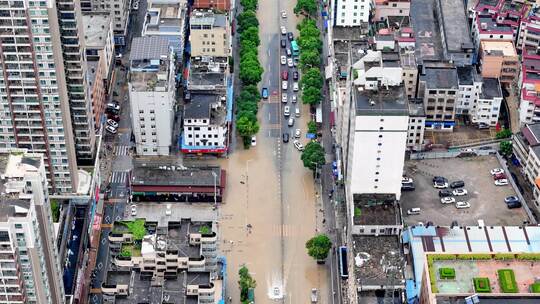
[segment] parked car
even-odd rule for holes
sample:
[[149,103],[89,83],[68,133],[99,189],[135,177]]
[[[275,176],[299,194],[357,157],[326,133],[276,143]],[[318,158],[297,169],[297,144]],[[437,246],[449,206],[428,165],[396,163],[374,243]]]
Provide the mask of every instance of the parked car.
[[421,208],[411,208],[407,210],[407,214],[410,215],[417,215],[421,213]]
[[106,129],[106,131],[112,134],[116,134],[117,133],[117,129],[109,125],[107,125],[105,129]]
[[251,146],[255,146],[257,145],[256,136],[252,136],[251,139]]
[[281,74],[282,80],[288,80],[288,71],[283,71]]
[[118,124],[119,125],[116,121],[111,119],[107,119],[107,125],[112,126],[114,128],[118,128]]
[[132,204],[134,205],[131,205],[131,216],[136,216],[137,214],[137,212],[136,205]]
[[506,172],[501,168],[495,168],[491,170],[490,171],[491,175],[494,175],[502,173],[504,174]]
[[440,190],[439,193],[439,197],[447,197],[452,196],[452,192],[449,190],[443,189],[445,190]]
[[284,109],[284,116],[290,116],[290,110],[289,106],[285,106]]
[[454,196],[464,196],[468,194],[467,190],[462,188],[458,189],[454,189],[453,192],[452,192]]
[[413,179],[409,177],[405,176],[403,176],[402,179],[402,184],[405,183],[413,183]]
[[120,111],[120,107],[119,103],[115,102],[110,102],[112,103],[108,103],[106,107],[108,109],[112,109],[118,111]]
[[300,89],[299,88],[298,82],[294,82],[293,85],[293,91],[296,92]]
[[291,41],[294,39],[294,36],[292,32],[288,32],[287,35],[288,40]]
[[290,117],[292,118],[289,118],[288,122],[288,126],[290,127],[294,126],[294,118]]
[[441,203],[444,204],[452,204],[456,202],[455,198],[451,197],[444,197],[440,199]]
[[119,122],[120,120],[120,116],[117,114],[107,113],[107,118],[110,119],[115,120],[113,121]]
[[496,180],[503,179],[507,179],[507,176],[503,173],[500,173],[493,175],[493,179]]
[[294,137],[298,139],[299,138],[301,137],[301,131],[300,129],[296,129],[294,135]]
[[432,180],[434,182],[432,183],[439,182],[448,182],[448,181],[445,177],[439,176],[434,176]]
[[285,39],[281,39],[280,44],[281,48],[286,48],[287,43]]
[[287,90],[288,88],[288,82],[286,81],[282,81],[282,90]]
[[497,186],[503,186],[508,185],[508,180],[506,179],[497,179],[499,180],[495,180],[494,183]]
[[414,191],[415,189],[415,187],[413,183],[402,183],[401,190],[404,191]]
[[281,17],[283,18],[287,18],[287,13],[285,11],[281,11]]
[[442,182],[438,181],[433,184],[433,186],[434,188],[439,189],[444,189],[448,188],[448,183],[446,182]]
[[282,96],[282,103],[287,103],[288,101],[288,97],[287,93],[282,93],[281,98]]
[[286,35],[287,33],[286,28],[283,26],[281,26],[280,29],[282,35]]
[[289,59],[288,57],[287,62],[288,67],[293,67],[293,61],[290,57]]
[[478,129],[489,129],[490,127],[488,124],[484,123],[479,123],[478,125]]
[[521,208],[522,206],[521,202],[519,201],[515,202],[508,203],[506,204],[508,209]]
[[166,206],[166,210],[165,214],[168,216],[170,216],[172,213],[172,204],[167,204]]
[[460,201],[455,204],[455,207],[458,209],[463,209],[470,208],[471,206],[469,202],[465,201]]
[[509,203],[519,202],[519,198],[516,196],[509,196],[504,199],[504,202],[508,204]]
[[464,187],[465,184],[464,181],[458,180],[460,181],[455,181],[450,183],[450,187],[454,189],[457,188]]
[[282,139],[284,143],[290,142],[289,141],[289,133],[283,133],[282,135]]
[[297,150],[302,151],[304,151],[304,147],[298,140],[294,140],[293,143]]
[[287,59],[286,56],[282,56],[281,55],[280,60],[281,65],[285,65],[287,63]]
[[299,75],[298,71],[293,71],[293,80],[298,80],[299,79]]
[[264,87],[262,89],[261,95],[263,99],[267,99],[269,96],[268,88]]
[[297,96],[293,94],[292,97],[292,103],[296,103],[297,101]]

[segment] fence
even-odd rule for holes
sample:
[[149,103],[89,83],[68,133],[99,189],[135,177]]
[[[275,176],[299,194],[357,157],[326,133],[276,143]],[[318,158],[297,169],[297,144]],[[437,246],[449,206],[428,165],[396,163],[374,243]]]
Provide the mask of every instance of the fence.
[[492,149],[486,150],[466,149],[468,150],[450,151],[426,152],[410,153],[410,160],[431,159],[446,158],[465,157],[482,156],[491,155],[496,153],[496,151]]

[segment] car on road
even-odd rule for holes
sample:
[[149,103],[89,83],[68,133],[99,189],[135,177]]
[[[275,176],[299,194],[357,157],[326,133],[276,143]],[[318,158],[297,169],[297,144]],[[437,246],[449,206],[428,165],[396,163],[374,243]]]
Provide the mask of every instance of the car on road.
[[286,44],[287,44],[285,39],[281,39],[280,44],[281,48],[286,48]]
[[293,91],[297,92],[299,89],[299,87],[298,82],[294,82],[293,85]]
[[172,213],[172,204],[167,204],[166,206],[166,210],[165,214],[168,216],[170,216]]
[[510,203],[519,202],[519,198],[515,196],[509,196],[505,198],[504,201],[506,204]]
[[297,57],[295,57],[293,63],[294,67],[296,67],[297,66],[299,62],[299,58]]
[[287,59],[286,56],[282,56],[281,55],[280,60],[281,65],[285,65],[287,63]]
[[135,1],[133,5],[133,10],[138,10],[139,8],[139,2],[137,1]]
[[402,184],[405,183],[412,183],[414,182],[412,178],[406,176],[402,176]]
[[281,74],[282,80],[288,80],[288,71],[283,71]]
[[251,139],[251,146],[255,146],[257,145],[256,136],[252,136]]
[[415,208],[411,208],[407,210],[407,214],[410,215],[417,215],[421,213],[421,208],[417,208],[417,207]]
[[470,208],[471,206],[469,202],[465,201],[460,201],[455,204],[455,207],[458,209],[463,209]]
[[437,189],[444,189],[448,188],[448,183],[446,182],[436,181],[438,182],[434,182],[433,187]]
[[318,292],[316,288],[312,288],[311,293],[311,303],[317,303],[318,299]]
[[132,204],[134,205],[131,205],[131,216],[136,216],[137,214],[137,212],[136,205]]
[[439,176],[434,176],[432,180],[433,183],[438,182],[440,182],[447,183],[448,181],[445,177]]
[[286,55],[287,57],[291,57],[292,55],[292,53],[289,47],[288,49],[287,47],[286,51]]
[[462,188],[458,189],[454,189],[453,192],[452,192],[454,196],[464,196],[468,194],[467,190]]
[[294,39],[294,36],[292,32],[288,32],[287,35],[288,40],[291,41]]
[[413,183],[404,183],[406,184],[402,184],[401,189],[401,191],[414,191],[415,189],[415,187]]
[[287,90],[288,88],[288,82],[286,81],[282,81],[282,90]]
[[296,129],[294,135],[294,137],[298,139],[299,138],[301,137],[301,131],[300,129]]
[[293,71],[293,80],[295,80],[295,81],[299,79],[299,75],[298,71]]
[[503,173],[500,173],[493,175],[493,179],[496,180],[503,179],[507,179],[507,176]]
[[497,179],[499,180],[495,180],[494,183],[497,186],[503,186],[508,185],[508,180],[506,179]]
[[451,197],[444,197],[440,199],[441,203],[444,204],[452,204],[456,202],[455,198]]
[[282,103],[286,103],[288,102],[288,98],[287,93],[282,93]]
[[453,189],[458,188],[466,186],[465,185],[464,181],[458,180],[460,181],[455,181],[450,183],[450,187]]
[[297,102],[297,96],[293,94],[292,97],[292,102],[295,103]]
[[115,122],[117,121],[111,119],[107,119],[107,125],[112,126],[114,128],[118,128],[118,122]]
[[284,116],[290,116],[290,108],[289,106],[285,106],[284,109]]
[[283,18],[287,18],[287,13],[285,11],[281,11],[281,17]]
[[288,122],[288,126],[290,127],[294,126],[294,118],[290,117],[292,118],[289,118]]
[[298,140],[294,140],[293,143],[297,150],[302,151],[304,151],[304,147]]
[[449,190],[443,189],[445,190],[440,190],[438,195],[440,196],[438,197],[447,197],[452,196],[452,192]]
[[288,67],[293,67],[293,61],[290,57],[289,59],[288,57],[287,62]]
[[479,123],[478,125],[478,129],[489,129],[490,127],[488,124],[484,123]]
[[106,107],[108,109],[112,109],[118,111],[120,111],[120,104],[119,106],[118,102],[110,102],[112,103],[108,103]]
[[491,175],[502,174],[500,173],[504,174],[506,172],[501,168],[495,168],[491,170],[490,171]]
[[285,26],[281,26],[280,29],[282,35],[286,35],[287,34],[287,30],[286,30]]
[[106,131],[112,134],[116,134],[117,133],[117,129],[109,125],[107,125],[105,129],[106,129]]
[[283,133],[282,135],[282,139],[284,143],[290,142],[289,141],[289,133]]
[[115,120],[113,121],[119,122],[120,120],[120,116],[117,114],[107,113],[107,118],[110,119]]
[[267,99],[269,97],[269,93],[268,88],[264,87],[262,89],[261,95],[263,99]]

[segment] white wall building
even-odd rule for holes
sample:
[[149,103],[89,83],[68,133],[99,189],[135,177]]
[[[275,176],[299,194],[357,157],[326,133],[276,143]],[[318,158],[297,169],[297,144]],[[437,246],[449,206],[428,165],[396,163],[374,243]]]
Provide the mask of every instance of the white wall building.
[[532,124],[527,124],[520,129],[522,130],[513,136],[513,146],[514,154],[521,164],[520,170],[530,185],[533,190],[534,203],[537,210],[540,210],[540,124],[536,123]]
[[471,115],[471,119],[473,123],[478,124],[486,124],[493,127],[497,124],[502,101],[503,97],[500,84],[498,79],[492,78],[483,78],[482,92],[478,99],[478,103],[476,108]]
[[458,81],[458,97],[456,107],[456,115],[470,115],[476,110],[478,101],[482,91],[482,81],[481,77],[477,74],[475,68],[471,66],[464,67],[457,67]]
[[173,126],[175,110],[175,86],[173,54],[166,38],[160,37],[140,37],[133,39],[132,48],[130,55],[129,95],[131,104],[132,124],[136,145],[137,155],[169,155],[172,142]]
[[147,11],[142,30],[142,36],[161,36],[167,38],[171,46],[177,55],[177,60],[181,61],[183,55],[185,39],[187,6],[187,0],[149,0],[147,6]]
[[373,3],[372,0],[335,0],[334,7],[335,17],[334,22],[334,26],[349,27],[356,27],[368,22],[369,21],[370,11],[373,7]]

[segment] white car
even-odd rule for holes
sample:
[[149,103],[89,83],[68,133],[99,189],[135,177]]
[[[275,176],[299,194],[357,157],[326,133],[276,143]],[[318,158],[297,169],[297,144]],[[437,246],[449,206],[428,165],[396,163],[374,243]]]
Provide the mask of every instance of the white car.
[[285,56],[281,56],[280,59],[281,65],[283,65],[287,64],[287,57]]
[[467,190],[462,188],[458,189],[453,190],[452,194],[455,196],[464,196],[468,194]]
[[290,116],[290,110],[289,106],[285,106],[284,109],[284,116]]
[[106,129],[106,131],[112,134],[116,134],[117,133],[117,129],[109,125],[107,125],[105,129]]
[[133,9],[136,10],[138,10],[139,6],[139,3],[137,2],[136,1],[133,5]]
[[495,175],[500,174],[506,172],[501,168],[497,168],[493,169],[490,171],[491,175]]
[[448,188],[448,183],[446,182],[442,183],[444,182],[435,182],[433,185],[434,188],[439,189],[444,189]]
[[470,208],[471,206],[469,202],[465,201],[460,201],[462,202],[457,202],[455,205],[456,208],[459,209],[463,209]]
[[496,186],[503,186],[508,185],[508,180],[506,179],[498,179],[500,180],[495,180],[494,183]]
[[402,184],[405,183],[413,183],[413,179],[409,177],[403,176],[402,179]]
[[451,197],[443,197],[445,198],[441,198],[440,200],[442,204],[452,204],[456,202],[455,198]]
[[280,29],[282,35],[286,35],[287,32],[285,27],[283,26],[281,26]]
[[297,102],[297,97],[298,96],[294,95],[292,97],[292,102],[295,103]]
[[120,111],[120,105],[116,103],[108,103],[107,106],[107,108],[113,109],[117,111]]
[[289,118],[288,122],[288,126],[291,127],[295,126],[294,125],[295,120],[292,116],[291,118]]
[[294,140],[293,143],[296,148],[300,151],[304,151],[304,147],[298,140]]
[[251,141],[251,146],[256,146],[257,144],[256,140],[256,136],[252,136]]
[[288,98],[287,93],[282,93],[282,101],[283,103],[287,103],[288,102]]
[[137,214],[137,212],[136,205],[131,205],[131,216],[136,216]]
[[293,85],[293,91],[295,91],[295,92],[299,90],[299,87],[298,82],[294,82]]
[[293,68],[291,67],[293,67],[293,62],[292,58],[288,58],[287,61],[288,68],[289,67]]
[[115,121],[111,119],[108,119],[107,121],[107,125],[109,125],[113,127],[114,128],[118,128],[118,123]]
[[288,82],[286,81],[282,81],[282,90],[287,90],[288,88]]
[[283,18],[287,18],[287,13],[285,11],[281,11],[281,17]]
[[172,210],[171,206],[172,206],[171,204],[167,204],[166,206],[166,210],[165,214],[168,216],[170,216],[172,214]]
[[301,136],[301,131],[300,129],[296,129],[294,135],[295,138],[300,138]]

